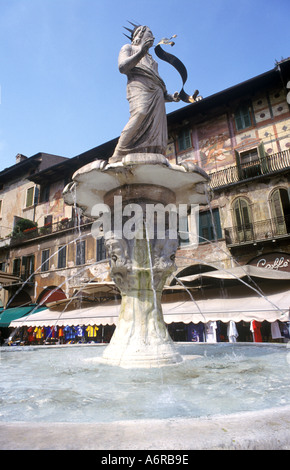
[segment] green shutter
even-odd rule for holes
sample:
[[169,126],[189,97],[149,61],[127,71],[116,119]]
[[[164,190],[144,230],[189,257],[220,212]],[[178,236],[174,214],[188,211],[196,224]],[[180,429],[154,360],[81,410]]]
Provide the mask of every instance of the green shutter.
[[192,147],[191,136],[190,130],[186,129],[188,130],[183,130],[178,137],[178,145],[179,151],[183,151],[187,149]]
[[222,234],[220,221],[219,210],[214,208],[212,211],[207,211],[199,213],[199,243],[204,243],[202,242],[210,241],[221,238]]
[[27,190],[26,205],[26,207],[29,207],[33,205],[34,189],[34,187],[32,187]]

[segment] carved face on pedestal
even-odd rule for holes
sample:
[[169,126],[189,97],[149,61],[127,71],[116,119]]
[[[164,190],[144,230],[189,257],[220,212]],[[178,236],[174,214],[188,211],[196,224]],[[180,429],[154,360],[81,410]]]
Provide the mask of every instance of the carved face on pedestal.
[[[168,235],[163,239],[150,240],[149,247],[147,240],[135,240],[117,239],[112,233],[106,237],[106,243],[107,253],[111,261],[111,275],[121,291],[127,291],[138,288],[151,288],[153,279],[154,288],[159,290],[162,289],[167,277],[175,270],[175,254],[178,247],[178,241],[175,239],[169,239]],[[143,280],[143,286],[139,285],[141,273]]]

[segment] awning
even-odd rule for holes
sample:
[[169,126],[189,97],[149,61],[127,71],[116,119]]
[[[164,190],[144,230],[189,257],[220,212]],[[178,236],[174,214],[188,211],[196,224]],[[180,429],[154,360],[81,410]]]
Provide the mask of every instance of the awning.
[[178,278],[182,282],[192,282],[200,278],[210,278],[228,280],[238,280],[248,277],[277,280],[290,280],[290,273],[288,272],[261,268],[249,265],[245,265],[237,267],[226,269],[211,271],[182,277]]
[[[163,302],[162,304],[164,319],[167,324],[175,322],[182,322],[187,324],[191,322],[195,323],[221,320],[226,323],[232,320],[238,322],[243,320],[249,322],[252,320],[262,321],[266,320],[272,322],[277,320],[284,321],[289,321],[290,291],[266,296],[257,295],[237,298],[215,298],[193,301],[192,300],[169,302]],[[98,324],[96,325],[117,324],[120,307],[120,303],[114,301],[96,305],[90,307],[67,310],[65,306],[60,310],[47,309],[40,312],[12,322],[10,326],[14,327],[23,326],[40,326],[89,325]]]
[[66,310],[65,304],[63,310],[58,310],[46,309],[41,312],[33,314],[32,316],[27,316],[27,318],[15,320],[10,326],[14,327],[27,326],[67,326],[88,325],[101,324],[105,325],[107,324],[111,325],[117,323],[120,309],[120,303],[110,302],[104,304],[93,305],[92,307],[83,308],[79,308],[71,310]]
[[163,303],[163,312],[166,323],[178,322],[191,323],[189,322],[197,323],[201,322],[205,323],[211,321],[221,321],[226,323],[232,320],[236,322],[257,320],[261,322],[265,320],[272,322],[277,320],[284,321],[289,321],[290,295],[290,291],[284,292],[267,296],[254,296],[231,298],[215,298],[193,301],[175,302]]
[[[20,307],[9,308],[5,310],[3,310],[0,314],[0,327],[9,327],[11,322],[18,319],[22,318],[32,312],[39,312],[45,309],[45,307],[38,307],[36,309],[36,305],[28,305],[30,306]],[[31,317],[32,319],[32,314]]]
[[1,272],[0,273],[0,285],[4,286],[14,284],[12,283],[20,282],[21,280],[19,277],[15,276],[12,275],[7,273]]
[[109,294],[116,295],[120,294],[120,292],[118,288],[114,282],[113,281],[110,281],[106,282],[90,282],[73,287],[76,289],[80,292],[90,294]]

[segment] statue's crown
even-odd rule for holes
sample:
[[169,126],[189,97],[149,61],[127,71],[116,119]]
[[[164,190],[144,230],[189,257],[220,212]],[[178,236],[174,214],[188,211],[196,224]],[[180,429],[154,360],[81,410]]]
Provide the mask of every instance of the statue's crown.
[[137,30],[137,29],[142,25],[133,23],[130,21],[127,22],[130,23],[133,27],[133,29],[131,28],[124,27],[126,30],[130,32],[131,36],[126,35],[128,34],[123,33],[131,42],[134,38],[135,34]]

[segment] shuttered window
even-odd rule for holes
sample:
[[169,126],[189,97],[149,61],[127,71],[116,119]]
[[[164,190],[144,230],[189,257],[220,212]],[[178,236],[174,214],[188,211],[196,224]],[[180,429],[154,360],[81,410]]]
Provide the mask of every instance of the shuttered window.
[[178,137],[178,147],[179,151],[183,151],[187,149],[192,147],[191,134],[189,130],[185,130],[181,132]]
[[246,105],[242,105],[244,106],[239,107],[235,113],[235,122],[237,130],[241,130],[246,128],[251,127],[252,124],[251,119],[249,107]]
[[85,241],[81,241],[76,244],[76,265],[80,265],[85,264]]
[[66,267],[66,246],[63,246],[58,249],[58,268],[62,268]]
[[214,209],[211,211],[200,212],[199,217],[199,242],[202,243],[204,242],[222,238],[222,232],[221,228],[219,211],[218,209]]
[[43,250],[42,253],[41,266],[41,270],[42,272],[50,270],[49,269],[49,261],[50,251],[48,248],[47,250]]
[[27,190],[26,199],[26,207],[29,207],[33,205],[34,201],[34,187],[32,187]]
[[239,231],[240,230],[244,228],[248,228],[248,227],[250,223],[250,213],[247,201],[241,198],[238,198],[235,203],[234,206],[234,212],[236,221],[236,225]]

